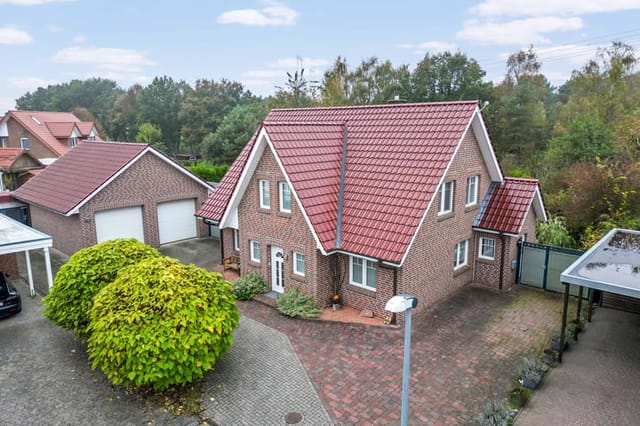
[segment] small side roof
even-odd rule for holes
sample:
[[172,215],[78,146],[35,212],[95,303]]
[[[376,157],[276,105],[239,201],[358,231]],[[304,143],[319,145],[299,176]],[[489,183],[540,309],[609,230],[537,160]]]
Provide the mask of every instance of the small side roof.
[[29,203],[66,215],[77,213],[77,209],[89,200],[105,186],[146,153],[150,153],[159,157],[178,170],[208,189],[212,189],[206,182],[195,176],[178,164],[147,144],[139,143],[111,142],[92,142],[81,144],[71,150],[16,190],[13,195],[16,199]]
[[12,171],[13,164],[22,156],[27,156],[32,163],[34,167],[44,167],[44,165],[37,159],[31,155],[28,151],[21,148],[0,148],[0,169],[7,171]]
[[503,182],[493,182],[483,201],[480,209],[475,219],[473,228],[478,229],[516,235],[520,234],[530,208],[533,207],[536,215],[546,222],[546,213],[537,179],[505,178]]

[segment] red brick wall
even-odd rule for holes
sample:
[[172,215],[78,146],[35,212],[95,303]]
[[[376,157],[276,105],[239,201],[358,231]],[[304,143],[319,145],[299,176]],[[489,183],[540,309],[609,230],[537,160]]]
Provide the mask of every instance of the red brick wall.
[[[207,189],[154,155],[147,153],[80,209],[79,215],[65,216],[32,206],[31,211],[33,227],[52,236],[54,247],[69,255],[82,248],[97,244],[94,213],[102,210],[143,205],[143,218],[145,242],[150,245],[158,247],[159,243],[157,212],[156,204],[168,201],[188,199],[196,199],[196,209],[207,199]],[[193,217],[197,225],[198,236],[203,237],[208,235],[207,225]]]
[[[241,269],[243,274],[255,271],[262,275],[271,287],[272,277],[270,265],[271,247],[276,246],[283,249],[285,256],[285,275],[284,280],[285,288],[296,287],[322,305],[326,304],[325,293],[318,290],[318,260],[316,244],[292,192],[291,214],[279,212],[279,182],[286,181],[270,149],[266,148],[239,204],[238,215],[240,239]],[[262,179],[268,180],[270,185],[270,209],[260,209],[258,181]],[[305,278],[293,274],[293,251],[305,254]],[[250,260],[250,240],[259,241],[261,250],[261,263],[255,263]],[[225,252],[230,253],[232,249],[231,238],[229,237],[229,247],[225,238]],[[232,230],[225,230],[230,234]]]
[[46,158],[57,158],[58,156],[41,142],[12,117],[7,120],[8,142],[8,147],[13,148],[21,148],[20,140],[23,136],[29,138],[29,151],[31,155],[39,159]]
[[9,253],[11,254],[0,255],[0,272],[4,272],[10,276],[10,278],[15,278],[19,276],[17,257],[16,253]]
[[[419,309],[432,305],[463,286],[472,282],[473,276],[472,264],[476,255],[477,247],[473,236],[472,225],[481,201],[488,189],[491,179],[483,160],[473,130],[469,129],[443,181],[455,180],[453,213],[438,217],[440,192],[434,194],[435,199],[410,250],[399,276],[399,292],[414,294],[419,300]],[[480,175],[478,202],[474,207],[466,208],[466,178],[473,175]],[[454,245],[464,240],[469,240],[467,266],[454,271]]]
[[[474,260],[475,264],[474,281],[479,284],[495,288],[499,288],[500,274],[500,268],[502,252],[502,243],[500,235],[496,234],[481,232],[475,232],[474,239],[476,254]],[[480,244],[480,237],[491,238],[495,240],[495,255],[493,260],[484,259],[479,257]]]

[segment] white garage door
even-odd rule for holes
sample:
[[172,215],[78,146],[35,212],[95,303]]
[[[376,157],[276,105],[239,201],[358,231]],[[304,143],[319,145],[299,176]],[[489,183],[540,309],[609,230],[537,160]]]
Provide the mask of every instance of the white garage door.
[[157,205],[159,229],[159,242],[162,244],[196,237],[197,233],[195,211],[195,199],[184,200],[161,203]]
[[142,206],[124,208],[100,211],[95,214],[96,234],[98,243],[115,238],[135,238],[144,243],[144,231],[142,213]]

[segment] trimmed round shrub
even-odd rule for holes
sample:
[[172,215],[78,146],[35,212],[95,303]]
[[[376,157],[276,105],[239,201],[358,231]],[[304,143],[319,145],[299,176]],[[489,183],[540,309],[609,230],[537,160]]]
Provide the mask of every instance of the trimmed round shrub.
[[80,335],[86,334],[94,297],[102,288],[114,280],[119,270],[125,267],[136,263],[145,258],[162,256],[159,251],[135,239],[131,238],[110,240],[79,251],[72,255],[68,262],[64,264],[56,275],[54,284],[49,293],[43,300],[45,306],[44,315],[58,325],[66,329],[74,331]]
[[238,300],[251,300],[255,295],[265,293],[268,291],[268,287],[264,279],[256,272],[252,272],[239,278],[232,282],[232,291]]
[[297,288],[289,288],[278,298],[277,305],[277,310],[283,314],[292,317],[316,318],[321,314],[321,309],[316,305],[314,301]]
[[230,285],[219,273],[211,272],[193,265],[185,265],[174,259],[163,257],[146,259],[121,271],[115,281],[103,288],[95,298],[89,330],[88,353],[93,368],[100,368],[113,384],[140,387],[150,386],[157,390],[163,390],[170,386],[188,383],[202,376],[233,343],[233,329],[239,325],[239,314]]

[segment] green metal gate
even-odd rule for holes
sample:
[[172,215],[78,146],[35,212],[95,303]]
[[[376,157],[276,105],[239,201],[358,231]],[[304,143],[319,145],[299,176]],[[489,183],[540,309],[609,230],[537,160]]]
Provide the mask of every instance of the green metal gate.
[[[582,254],[582,251],[547,245],[525,242],[518,242],[518,283],[559,293],[564,292],[564,287],[560,280],[560,274]],[[572,286],[571,291],[572,295],[577,295],[577,286]]]

